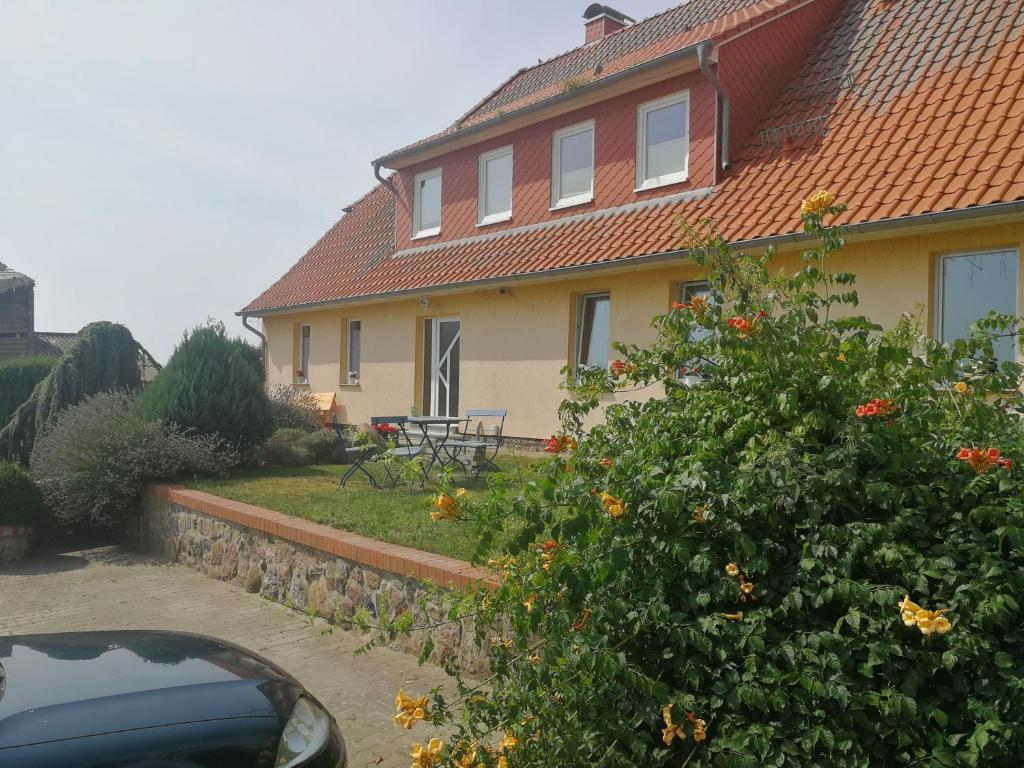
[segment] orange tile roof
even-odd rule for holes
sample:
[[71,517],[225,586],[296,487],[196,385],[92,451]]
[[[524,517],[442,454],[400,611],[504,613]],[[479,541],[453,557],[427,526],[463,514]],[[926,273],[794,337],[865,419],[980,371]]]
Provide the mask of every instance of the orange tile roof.
[[851,0],[766,115],[752,139],[743,147],[727,177],[709,194],[665,199],[659,204],[641,204],[394,253],[394,197],[380,185],[360,201],[285,276],[242,311],[256,313],[298,305],[364,297],[625,260],[676,251],[681,247],[677,219],[714,218],[727,239],[741,241],[800,232],[799,201],[817,188],[827,188],[851,206],[841,223],[867,223],[1024,199],[1024,3],[988,0]]

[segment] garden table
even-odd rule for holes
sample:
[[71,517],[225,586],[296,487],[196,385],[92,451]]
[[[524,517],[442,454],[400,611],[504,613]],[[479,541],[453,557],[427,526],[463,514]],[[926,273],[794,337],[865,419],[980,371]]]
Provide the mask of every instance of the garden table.
[[[459,417],[437,416],[412,416],[407,419],[408,424],[418,427],[422,434],[421,445],[425,445],[431,453],[430,460],[424,472],[428,474],[435,464],[443,466],[448,463],[440,454],[445,441],[450,440],[452,427],[465,420]],[[445,426],[443,437],[439,435],[432,436],[429,428],[433,426]]]

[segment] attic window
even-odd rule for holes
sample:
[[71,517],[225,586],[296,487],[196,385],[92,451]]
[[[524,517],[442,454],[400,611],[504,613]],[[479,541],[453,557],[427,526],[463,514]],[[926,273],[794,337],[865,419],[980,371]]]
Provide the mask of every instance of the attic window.
[[593,200],[594,157],[594,120],[557,130],[553,135],[552,170],[552,210],[589,202]]
[[441,227],[441,208],[442,170],[438,168],[415,175],[414,183],[413,237],[425,237],[439,234]]
[[637,114],[637,162],[636,187],[638,191],[686,181],[688,173],[688,154],[689,102],[688,91],[683,91],[639,106]]
[[511,220],[512,206],[513,152],[512,145],[479,155],[478,182],[478,224],[483,225]]

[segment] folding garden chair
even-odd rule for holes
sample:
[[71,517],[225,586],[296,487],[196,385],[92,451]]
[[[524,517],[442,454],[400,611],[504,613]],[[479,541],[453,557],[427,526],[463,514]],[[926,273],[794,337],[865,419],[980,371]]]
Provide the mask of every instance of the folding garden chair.
[[[501,448],[504,422],[507,415],[507,409],[477,409],[465,411],[466,426],[461,437],[444,442],[444,447],[451,457],[460,463],[467,472],[473,471],[474,476],[477,480],[481,473],[488,468],[499,470],[494,461]],[[465,459],[459,458],[463,451],[473,454]]]
[[[401,478],[401,470],[396,471],[392,464],[394,460],[406,464],[414,460],[424,452],[424,444],[415,444],[409,439],[405,426],[409,418],[405,416],[383,416],[371,418],[371,426],[389,446],[384,449],[385,457],[383,461],[385,472],[392,487],[396,487]],[[420,466],[418,470],[421,476],[421,488],[426,481],[426,467]]]
[[365,462],[372,461],[383,450],[380,446],[372,442],[362,443],[357,442],[353,427],[346,424],[341,424],[333,417],[331,425],[338,439],[343,464],[352,464],[340,479],[340,487],[344,488],[349,479],[357,472],[362,472],[374,488],[380,489],[378,482],[365,466]]

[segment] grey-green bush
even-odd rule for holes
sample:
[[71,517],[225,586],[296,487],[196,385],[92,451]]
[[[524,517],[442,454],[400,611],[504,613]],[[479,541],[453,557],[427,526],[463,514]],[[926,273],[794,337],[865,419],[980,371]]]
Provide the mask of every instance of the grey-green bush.
[[319,430],[307,433],[299,443],[310,453],[312,464],[340,464],[345,461],[336,435],[333,430],[319,429]]
[[308,390],[301,390],[286,384],[278,384],[271,388],[269,395],[275,429],[284,429],[291,428],[307,430],[320,429],[320,408],[315,396]]
[[147,483],[173,480],[188,476],[222,475],[237,462],[237,454],[219,438],[185,433],[173,427],[149,420],[143,414],[135,397],[124,392],[110,392],[96,395],[64,411],[41,432],[31,457],[31,473],[41,488],[44,498],[59,522],[67,526],[88,525],[111,528],[137,512],[143,488]]
[[309,433],[300,429],[286,428],[277,430],[259,450],[257,455],[259,462],[270,466],[285,467],[296,467],[310,465],[313,461],[313,456],[307,447],[303,444],[303,440]]
[[43,517],[44,509],[43,498],[39,489],[28,473],[14,463],[0,463],[0,525],[38,525]]

